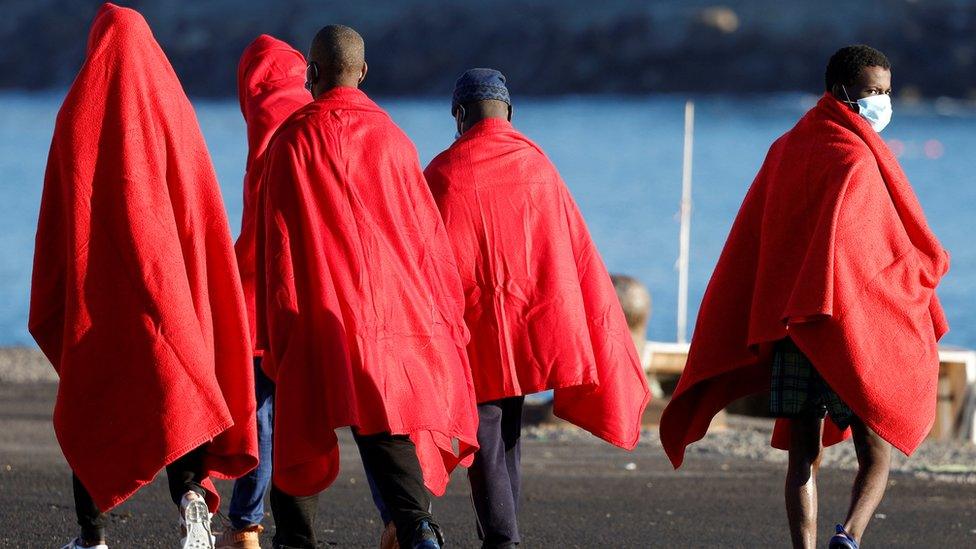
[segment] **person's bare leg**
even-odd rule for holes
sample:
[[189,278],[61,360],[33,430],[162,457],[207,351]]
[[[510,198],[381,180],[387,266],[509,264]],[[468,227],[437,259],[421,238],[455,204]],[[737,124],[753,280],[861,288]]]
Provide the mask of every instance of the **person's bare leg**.
[[855,419],[851,426],[859,467],[855,479],[850,507],[844,526],[845,530],[859,543],[869,522],[882,499],[886,490],[890,467],[891,447],[888,443],[859,420]]
[[793,547],[798,548],[814,548],[816,543],[817,495],[816,476],[820,466],[823,419],[812,413],[791,420],[789,462],[785,485],[785,500]]

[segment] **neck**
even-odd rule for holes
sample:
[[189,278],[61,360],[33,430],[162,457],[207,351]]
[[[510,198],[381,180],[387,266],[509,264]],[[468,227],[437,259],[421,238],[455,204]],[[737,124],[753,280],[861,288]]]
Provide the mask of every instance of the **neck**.
[[469,130],[480,122],[487,120],[496,120],[507,121],[508,119],[507,115],[505,116],[496,114],[494,115],[490,114],[472,113],[466,117],[463,123],[461,134]]
[[320,81],[314,88],[314,93],[313,95],[316,99],[323,95],[324,95],[337,88],[358,88],[359,83],[357,79],[345,78],[339,78],[334,80],[324,81]]

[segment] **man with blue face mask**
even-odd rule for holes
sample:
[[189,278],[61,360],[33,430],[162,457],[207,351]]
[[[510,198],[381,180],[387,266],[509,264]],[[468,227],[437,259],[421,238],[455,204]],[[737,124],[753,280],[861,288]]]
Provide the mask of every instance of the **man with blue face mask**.
[[661,420],[661,442],[676,468],[682,464],[685,447],[704,436],[711,418],[730,402],[747,394],[769,392],[771,414],[778,418],[772,445],[790,451],[784,494],[793,547],[815,548],[817,536],[817,476],[823,447],[852,437],[859,465],[847,514],[828,543],[831,549],[856,549],[886,489],[892,446],[909,455],[919,446],[934,422],[939,363],[937,341],[949,329],[934,289],[948,268],[948,256],[932,233],[905,174],[879,133],[891,119],[891,66],[883,53],[862,44],[839,49],[830,59],[825,74],[825,93],[795,126],[774,142],[740,209],[702,301],[686,368]]

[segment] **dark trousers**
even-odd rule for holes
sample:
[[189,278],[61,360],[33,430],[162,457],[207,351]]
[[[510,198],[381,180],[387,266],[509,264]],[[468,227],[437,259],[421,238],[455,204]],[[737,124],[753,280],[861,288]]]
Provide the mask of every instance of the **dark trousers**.
[[[166,466],[166,470],[170,494],[174,503],[178,505],[186,492],[191,491],[195,492],[202,496],[207,495],[201,484],[204,479],[202,462],[205,446],[201,446]],[[87,490],[76,475],[72,475],[76,515],[81,529],[81,536],[84,541],[97,541],[105,539],[105,529],[107,518],[96,506]]]
[[[385,526],[391,523],[393,519],[383,499],[373,474],[370,469],[364,467],[364,471],[374,504],[378,511],[382,521]],[[365,456],[363,452],[363,446],[357,444],[360,450],[361,459],[365,464]]]
[[[424,484],[415,446],[408,436],[385,433],[370,435],[359,435],[354,433],[367,474],[371,476],[384,506],[396,527],[400,547],[408,548],[412,546],[414,532],[422,521],[433,522],[430,510],[430,496]],[[275,547],[310,549],[315,547],[314,522],[319,496],[297,497],[286,494],[273,485],[270,500],[276,526],[273,542]]]
[[524,397],[514,397],[488,402],[478,405],[479,420],[478,441],[480,447],[468,472],[473,501],[478,521],[478,533],[483,542],[482,548],[496,548],[513,547],[520,542],[517,519],[520,489],[520,441],[522,412]]

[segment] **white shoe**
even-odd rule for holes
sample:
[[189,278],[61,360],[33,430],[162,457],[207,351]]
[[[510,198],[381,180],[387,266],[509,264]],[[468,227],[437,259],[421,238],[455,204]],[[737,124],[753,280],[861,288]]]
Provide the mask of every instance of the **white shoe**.
[[204,499],[194,492],[188,492],[182,498],[180,507],[181,511],[181,521],[182,531],[184,536],[181,541],[181,549],[214,549],[214,537],[211,530],[211,515]]
[[79,543],[82,541],[78,538],[76,538],[61,548],[62,549],[108,549],[108,546],[105,544],[100,544],[86,548]]

